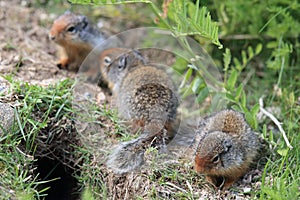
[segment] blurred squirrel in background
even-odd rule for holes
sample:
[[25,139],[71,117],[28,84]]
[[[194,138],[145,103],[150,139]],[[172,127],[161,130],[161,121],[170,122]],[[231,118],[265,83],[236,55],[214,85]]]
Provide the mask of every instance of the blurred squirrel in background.
[[82,15],[77,15],[67,10],[63,15],[59,16],[54,22],[49,33],[49,38],[57,44],[58,48],[58,52],[59,60],[57,66],[62,69],[66,69],[74,71],[77,71],[86,57],[95,47],[108,38],[108,34],[105,33],[98,30],[98,28],[91,23],[86,16]]
[[200,125],[196,133],[196,143],[195,168],[197,172],[205,174],[208,181],[218,188],[225,189],[229,187],[242,176],[246,173],[250,165],[257,155],[260,148],[260,144],[258,140],[258,135],[254,133],[246,122],[243,115],[241,113],[231,110],[223,110],[205,118],[200,123]]

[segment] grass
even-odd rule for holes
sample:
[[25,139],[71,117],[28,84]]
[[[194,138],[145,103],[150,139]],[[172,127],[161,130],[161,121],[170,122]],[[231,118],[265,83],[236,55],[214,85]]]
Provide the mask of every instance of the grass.
[[[36,165],[36,161],[41,158],[57,159],[68,167],[77,167],[72,165],[78,160],[82,160],[87,149],[77,146],[78,139],[73,136],[77,133],[72,122],[77,112],[72,105],[73,99],[72,95],[74,82],[73,80],[67,79],[49,87],[45,87],[14,81],[12,76],[5,77],[10,83],[10,90],[8,94],[3,94],[2,98],[15,105],[16,113],[16,122],[12,128],[0,138],[1,144],[0,154],[1,164],[1,171],[4,176],[0,179],[1,192],[0,196],[9,198],[14,197],[18,199],[31,199],[33,198],[40,199],[47,195],[48,189],[47,183],[53,181],[48,178],[44,180],[39,175]],[[116,120],[115,116],[112,112],[105,110],[94,110],[109,119]],[[74,158],[74,152],[80,154],[80,158]],[[49,167],[49,175],[54,170]]]
[[21,138],[16,137],[12,132],[6,132],[4,137],[0,138],[1,143],[0,156],[1,175],[0,186],[0,195],[2,199],[9,199],[13,197],[20,197],[23,199],[30,199],[38,193],[37,187],[39,184],[39,182],[35,181],[35,177],[33,173],[33,165],[34,160],[32,156],[25,154],[19,147],[20,142]]
[[281,110],[280,119],[291,143],[294,148],[290,150],[286,145],[282,138],[281,133],[274,133],[270,131],[266,140],[269,140],[271,155],[268,159],[264,172],[265,176],[263,176],[262,183],[262,187],[260,193],[260,199],[268,198],[271,199],[298,199],[300,195],[299,187],[300,181],[300,169],[299,164],[300,160],[299,153],[300,130],[299,123],[299,119],[300,109],[298,103],[296,103],[293,96],[295,91],[288,89],[293,87],[299,83],[293,82],[292,83],[291,87],[287,87],[283,90],[290,95],[283,95],[278,98],[274,98],[270,105],[278,103]]
[[[50,124],[51,119],[59,120],[66,116],[70,116],[70,98],[71,96],[70,87],[72,83],[69,79],[61,82],[55,86],[50,87],[46,89],[42,87],[16,81],[13,81],[13,76],[7,76],[5,77],[10,83],[10,92],[2,97],[5,99],[15,105],[16,115],[15,114],[16,122],[10,131],[9,130],[1,140],[1,158],[3,167],[2,170],[4,176],[1,180],[0,186],[11,187],[3,190],[2,191],[1,197],[17,197],[17,199],[31,199],[34,197],[39,199],[46,195],[47,188],[43,188],[42,185],[52,180],[40,180],[40,178],[36,171],[35,163],[37,159],[37,150],[40,151],[41,146],[38,146],[38,141],[43,138],[42,133]],[[50,139],[50,133],[47,139]]]
[[[280,71],[277,75],[270,71],[263,80],[259,79],[257,81],[258,85],[255,87],[261,87],[256,90],[253,88],[248,89],[253,92],[252,98],[257,100],[264,95],[265,106],[270,108],[272,112],[281,123],[288,137],[293,149],[288,148],[281,134],[276,126],[270,119],[267,118],[259,122],[259,132],[261,132],[268,146],[266,149],[268,152],[267,160],[262,178],[262,182],[260,190],[255,192],[252,196],[261,199],[298,199],[300,196],[299,186],[300,182],[300,169],[299,165],[300,159],[299,154],[300,128],[299,124],[300,116],[299,97],[299,80],[299,69],[293,67],[289,69]],[[279,83],[279,90],[275,91],[273,86]],[[257,79],[254,77],[253,83]],[[270,78],[275,76],[277,79]],[[265,92],[269,90],[269,94]]]

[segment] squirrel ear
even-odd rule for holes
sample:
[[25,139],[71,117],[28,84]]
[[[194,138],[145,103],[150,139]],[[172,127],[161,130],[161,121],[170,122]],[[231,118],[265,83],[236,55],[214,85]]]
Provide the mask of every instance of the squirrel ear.
[[134,56],[140,61],[144,64],[146,64],[147,61],[146,60],[142,54],[141,53],[141,52],[135,49],[133,51]]
[[223,142],[223,147],[225,152],[229,151],[229,150],[232,146],[232,141],[229,139],[225,139]]
[[82,15],[79,16],[80,22],[82,22],[83,26],[84,29],[88,24],[88,18],[86,16]]
[[80,15],[82,21],[87,23],[88,22],[88,18],[86,16],[82,15]]

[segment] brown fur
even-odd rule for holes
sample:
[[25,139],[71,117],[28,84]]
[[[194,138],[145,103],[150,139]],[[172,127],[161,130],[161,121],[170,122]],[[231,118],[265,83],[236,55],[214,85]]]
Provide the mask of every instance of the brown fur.
[[[97,41],[103,41],[107,36],[101,32],[89,22],[85,16],[81,15],[77,15],[70,12],[66,12],[60,16],[54,21],[49,34],[49,38],[55,42],[58,46],[58,52],[59,60],[57,64],[59,68],[77,71],[80,66],[86,57],[97,44]],[[73,32],[69,30],[71,27],[75,29]]]
[[[141,135],[137,139],[124,143],[120,144],[112,154],[108,160],[107,165],[117,173],[124,173],[138,168],[143,162],[143,157],[146,147],[150,145],[160,148],[165,146],[175,134],[173,123],[175,122],[178,103],[173,84],[167,74],[162,70],[154,66],[147,65],[139,52],[135,51],[131,51],[122,54],[115,59],[105,68],[105,72],[108,82],[112,82],[114,86],[113,90],[113,94],[116,98],[118,111],[121,118],[134,123],[131,127],[140,127],[142,131]],[[112,52],[107,51],[109,55]]]
[[231,185],[248,171],[250,165],[257,154],[260,144],[259,144],[257,135],[252,131],[246,122],[242,114],[232,110],[223,110],[204,119],[196,133],[200,136],[196,142],[197,143],[195,160],[195,170],[200,173],[206,174],[207,180],[215,186],[226,190]]
[[122,54],[127,52],[131,50],[124,48],[110,48],[108,49],[104,49],[106,50],[102,51],[99,57],[100,63],[100,70],[102,77],[101,75],[100,81],[104,83],[108,84],[108,88],[112,90],[114,86],[113,81],[108,82],[107,73],[107,68],[116,58]]

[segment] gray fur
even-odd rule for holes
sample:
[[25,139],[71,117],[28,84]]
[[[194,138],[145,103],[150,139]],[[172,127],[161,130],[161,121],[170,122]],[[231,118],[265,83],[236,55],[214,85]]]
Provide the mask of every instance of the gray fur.
[[145,151],[141,146],[141,138],[137,138],[137,139],[126,142],[121,143],[113,152],[108,158],[107,164],[107,168],[108,167],[114,171],[114,173],[119,174],[123,174],[133,170],[139,169],[138,168],[143,164],[144,160],[144,155]]

